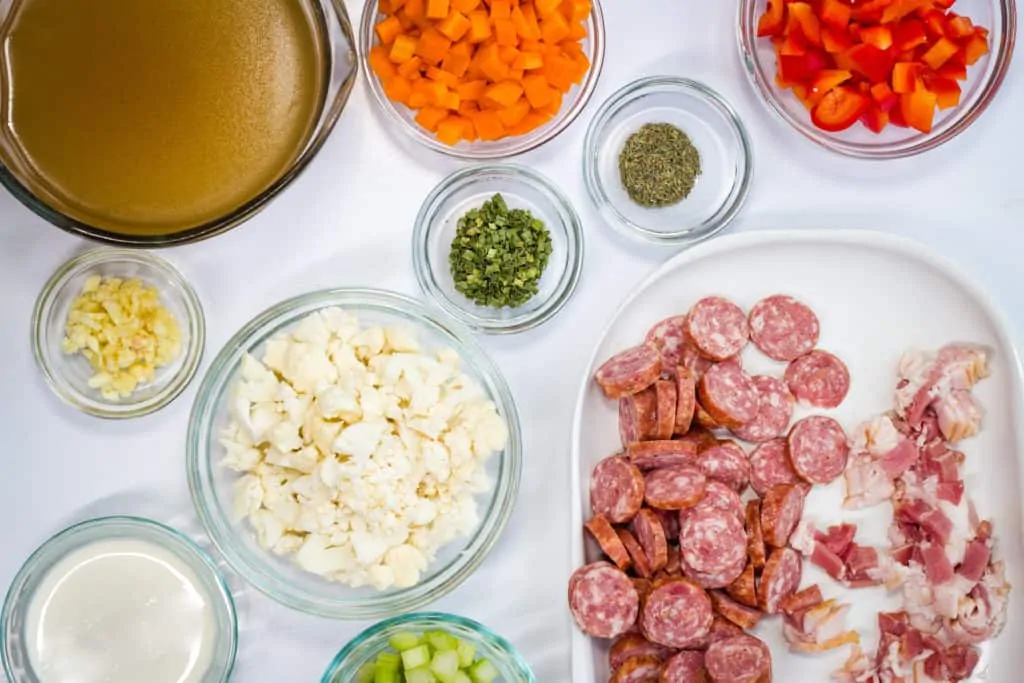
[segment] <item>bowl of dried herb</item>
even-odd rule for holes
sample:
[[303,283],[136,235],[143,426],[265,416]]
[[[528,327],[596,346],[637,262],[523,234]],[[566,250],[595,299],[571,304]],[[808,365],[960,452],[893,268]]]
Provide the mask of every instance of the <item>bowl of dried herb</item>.
[[472,329],[491,334],[509,334],[531,329],[554,317],[570,299],[578,284],[583,262],[583,236],[580,221],[572,205],[560,189],[544,176],[524,166],[500,164],[475,166],[457,172],[442,181],[427,197],[418,215],[413,235],[413,260],[418,284],[444,311]]
[[599,109],[587,132],[584,144],[584,178],[591,199],[604,219],[622,232],[662,244],[689,245],[719,233],[736,217],[750,189],[753,167],[750,139],[741,120],[728,102],[704,84],[684,78],[657,76],[636,80],[612,95]]

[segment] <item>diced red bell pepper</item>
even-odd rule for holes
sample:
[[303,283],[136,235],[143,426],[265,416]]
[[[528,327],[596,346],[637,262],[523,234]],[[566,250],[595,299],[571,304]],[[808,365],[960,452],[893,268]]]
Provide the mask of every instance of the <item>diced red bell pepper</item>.
[[840,29],[845,29],[850,21],[852,13],[852,9],[851,5],[841,0],[822,0],[820,11],[820,19],[825,24]]
[[974,32],[974,27],[972,22],[969,18],[957,15],[951,13],[946,23],[946,31],[949,37],[955,40],[959,40],[971,36]]
[[857,21],[877,23],[881,18],[883,11],[896,0],[867,0],[867,2],[859,3],[855,4],[852,9],[852,19]]
[[820,71],[829,67],[830,61],[827,54],[816,48],[810,48],[802,55],[783,55],[779,57],[778,62],[779,70],[784,81],[792,84],[799,83],[809,84]]
[[922,56],[922,61],[932,69],[937,70],[951,58],[960,49],[958,45],[950,39],[943,37],[934,43]]
[[890,52],[878,48],[872,45],[863,43],[854,47],[846,53],[851,61],[855,70],[861,73],[873,82],[886,81],[893,65],[893,58]]
[[860,39],[865,43],[876,47],[882,50],[886,50],[893,46],[893,34],[889,27],[884,25],[861,28]]
[[962,64],[953,63],[950,61],[937,70],[937,74],[943,77],[958,81],[962,81],[967,79],[967,70],[966,65]]
[[845,51],[853,47],[855,43],[847,31],[825,24],[822,28],[822,44],[826,51],[833,54]]
[[846,86],[838,86],[827,92],[814,107],[811,113],[814,125],[820,129],[830,132],[835,132],[847,129],[859,120],[871,104],[870,98],[857,90]]
[[942,110],[955,107],[959,105],[961,96],[961,89],[960,85],[957,81],[934,74],[926,74],[924,80],[925,85],[928,90],[935,94],[938,108]]
[[929,0],[895,0],[886,7],[881,16],[881,23],[886,24],[897,21],[923,7],[929,5]]
[[[803,2],[791,2],[787,4],[790,20],[797,22],[803,35],[811,45],[821,46],[821,25],[818,17],[815,13],[814,9],[809,3]],[[792,29],[792,25],[788,28]]]
[[888,111],[889,115],[889,123],[892,125],[904,128],[909,127],[903,116],[902,109],[899,105]]
[[886,82],[880,82],[871,86],[870,93],[874,102],[876,107],[885,112],[889,111],[898,104],[899,100],[898,96]]
[[786,25],[786,17],[785,13],[786,7],[784,0],[768,0],[766,10],[759,19],[757,34],[760,37],[779,35],[781,34]]
[[931,10],[921,15],[925,26],[928,33],[934,40],[945,36],[946,32],[946,26],[947,22],[945,14],[938,10]]
[[865,126],[870,130],[876,133],[881,133],[888,124],[890,120],[890,116],[888,111],[880,109],[877,105],[872,105],[866,110],[861,119]]
[[893,66],[892,75],[892,90],[898,94],[908,94],[913,92],[918,88],[923,72],[923,65],[916,62],[898,62]]
[[900,95],[900,110],[904,119],[910,127],[927,134],[931,132],[937,100],[937,95],[922,87],[913,92]]
[[904,51],[913,49],[928,42],[928,37],[923,22],[916,18],[908,18],[894,24],[892,28],[894,45],[898,51]]
[[964,52],[966,65],[973,65],[989,52],[988,42],[987,38],[976,32],[964,45]]
[[797,84],[791,87],[794,94],[808,110],[812,109],[815,103],[810,100],[809,95],[809,86],[802,84]]
[[808,91],[807,99],[815,104],[828,92],[837,87],[850,80],[853,75],[850,71],[837,69],[826,69],[819,72],[812,82]]

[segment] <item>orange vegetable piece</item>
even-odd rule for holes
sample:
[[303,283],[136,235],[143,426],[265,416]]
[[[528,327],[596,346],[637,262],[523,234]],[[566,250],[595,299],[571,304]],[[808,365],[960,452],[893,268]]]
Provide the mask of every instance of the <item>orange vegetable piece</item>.
[[885,24],[897,21],[916,10],[929,6],[929,0],[892,0],[891,4],[888,4],[882,12],[881,23]]
[[421,78],[422,75],[421,70],[423,66],[422,58],[414,57],[405,62],[398,67],[398,73],[405,78],[411,80],[415,80]]
[[587,27],[582,23],[577,22],[570,24],[570,28],[569,39],[577,41],[585,39],[588,35]]
[[933,70],[937,70],[959,51],[959,46],[954,42],[944,37],[937,41],[922,55],[921,60]]
[[480,6],[482,0],[451,0],[451,7],[465,15],[467,15],[475,10]]
[[497,112],[492,110],[483,110],[472,115],[472,119],[476,132],[482,140],[492,141],[497,140],[505,136],[506,131]]
[[593,10],[592,3],[588,0],[565,0],[563,5],[567,10],[566,15],[570,23],[577,24],[585,21],[589,17]]
[[463,83],[457,87],[456,91],[463,101],[476,100],[481,99],[486,91],[488,83],[484,80],[477,80]]
[[821,28],[820,21],[813,8],[809,3],[803,2],[794,2],[787,5],[791,22],[796,22],[799,26],[804,38],[812,44],[817,45],[821,45]]
[[495,23],[500,20],[510,20],[512,7],[510,0],[490,0],[490,20]]
[[472,59],[468,55],[457,52],[454,49],[447,54],[442,62],[441,68],[445,71],[455,75],[460,81],[465,75]]
[[568,23],[564,16],[560,12],[555,12],[544,18],[541,22],[541,39],[546,43],[550,45],[556,44],[567,38],[570,33],[570,28]]
[[413,58],[417,48],[417,40],[404,34],[397,37],[393,43],[389,55],[390,61],[400,64],[408,61]]
[[820,13],[820,18],[823,23],[838,29],[846,29],[851,19],[852,9],[850,5],[840,0],[823,0]]
[[445,19],[449,13],[449,0],[427,0],[426,13],[426,17],[429,19]]
[[512,66],[519,55],[519,50],[512,46],[499,46],[498,54],[501,61],[510,67]]
[[548,56],[545,60],[541,73],[550,85],[563,92],[568,92],[576,80],[578,68],[575,62],[571,59],[559,54]]
[[375,31],[382,44],[389,45],[394,42],[397,37],[403,33],[403,28],[399,19],[395,16],[390,16],[376,24]]
[[448,90],[438,98],[438,104],[444,108],[453,111],[457,111],[461,105],[461,100],[456,92]]
[[446,88],[453,89],[457,87],[459,83],[459,77],[454,74],[437,67],[429,67],[426,74],[427,78],[440,83],[444,84]]
[[436,131],[438,140],[447,145],[453,146],[465,138],[467,122],[459,116],[448,116],[437,124]]
[[918,89],[918,85],[922,72],[922,64],[915,62],[899,62],[894,65],[892,73],[892,90],[898,94],[908,94],[913,92]]
[[471,24],[470,20],[465,14],[453,9],[443,20],[437,23],[437,30],[452,41],[458,41],[470,30]]
[[523,95],[523,86],[513,81],[505,81],[489,87],[486,91],[484,97],[502,107],[508,107],[515,103]]
[[467,116],[472,113],[480,111],[480,107],[478,105],[475,101],[462,101],[458,110],[461,116]]
[[[510,19],[520,39],[527,40],[539,40],[541,36],[539,25],[531,5],[513,7],[510,15]],[[527,19],[526,10],[528,9],[532,17],[532,21]]]
[[514,26],[510,19],[494,19],[494,31],[498,45],[515,47],[519,42],[518,35]]
[[942,110],[958,106],[960,102],[961,94],[961,87],[957,81],[940,76],[936,76],[928,80],[928,89],[936,95],[938,109]]
[[487,78],[494,82],[503,80],[507,75],[509,66],[500,59],[498,47],[495,43],[479,50],[477,54],[478,66]]
[[498,111],[498,115],[506,129],[511,128],[520,123],[531,110],[529,102],[525,98],[521,98],[512,104]]
[[380,44],[371,48],[368,59],[370,66],[373,71],[382,82],[386,82],[386,80],[397,73],[397,69],[389,57],[389,50]]
[[524,135],[544,125],[550,120],[550,116],[535,111],[531,111],[517,124],[508,129],[508,133],[515,136]]
[[469,32],[469,41],[476,43],[482,42],[492,35],[492,28],[486,12],[479,10],[475,10],[469,14],[471,25]]
[[552,117],[556,115],[562,106],[563,98],[563,94],[556,91],[548,104],[538,108],[536,108],[536,111],[543,114],[547,114]]
[[402,10],[406,17],[414,21],[426,18],[426,0],[406,0]]
[[539,74],[535,75],[528,75],[523,78],[523,83],[524,93],[531,106],[536,110],[547,105],[555,98],[557,91],[549,85],[548,80],[542,75]]
[[446,109],[435,106],[425,106],[419,110],[415,118],[416,122],[431,132],[436,131],[438,124],[449,115]]
[[534,4],[538,15],[542,18],[546,18],[554,13],[558,10],[562,0],[535,0]]
[[384,81],[384,90],[389,99],[393,101],[406,104],[410,104],[412,93],[412,85],[408,80],[396,74]]
[[539,53],[520,52],[512,64],[513,70],[532,70],[541,68],[544,63],[543,57]]
[[893,44],[893,34],[888,26],[883,25],[861,28],[859,35],[860,39],[865,43],[872,45],[882,50],[888,50]]
[[974,64],[989,52],[989,48],[987,38],[979,33],[976,33],[964,46],[965,60],[967,65],[969,66]]
[[415,54],[423,59],[424,62],[430,65],[439,65],[452,45],[452,41],[435,29],[431,28],[423,32],[416,44],[415,50]]
[[910,126],[926,134],[931,132],[935,109],[937,104],[937,95],[923,88],[919,88],[913,92],[900,95],[900,109],[903,119]]

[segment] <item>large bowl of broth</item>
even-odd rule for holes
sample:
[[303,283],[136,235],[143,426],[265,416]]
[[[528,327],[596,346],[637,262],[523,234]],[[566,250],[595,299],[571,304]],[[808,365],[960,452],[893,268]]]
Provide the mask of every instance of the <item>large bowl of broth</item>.
[[157,247],[196,241],[235,227],[258,212],[302,172],[326,141],[348,99],[357,71],[352,28],[342,0],[69,0],[0,0],[0,182],[27,207],[59,228],[103,242],[144,247]]

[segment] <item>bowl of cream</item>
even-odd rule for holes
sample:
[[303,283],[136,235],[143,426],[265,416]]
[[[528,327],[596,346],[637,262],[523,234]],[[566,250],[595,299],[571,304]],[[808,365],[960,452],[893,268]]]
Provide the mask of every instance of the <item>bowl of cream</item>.
[[9,683],[226,683],[233,669],[237,645],[237,618],[232,596],[213,559],[189,538],[158,522],[135,517],[117,516],[94,519],[71,526],[49,539],[28,558],[10,586],[0,616],[0,659]]

